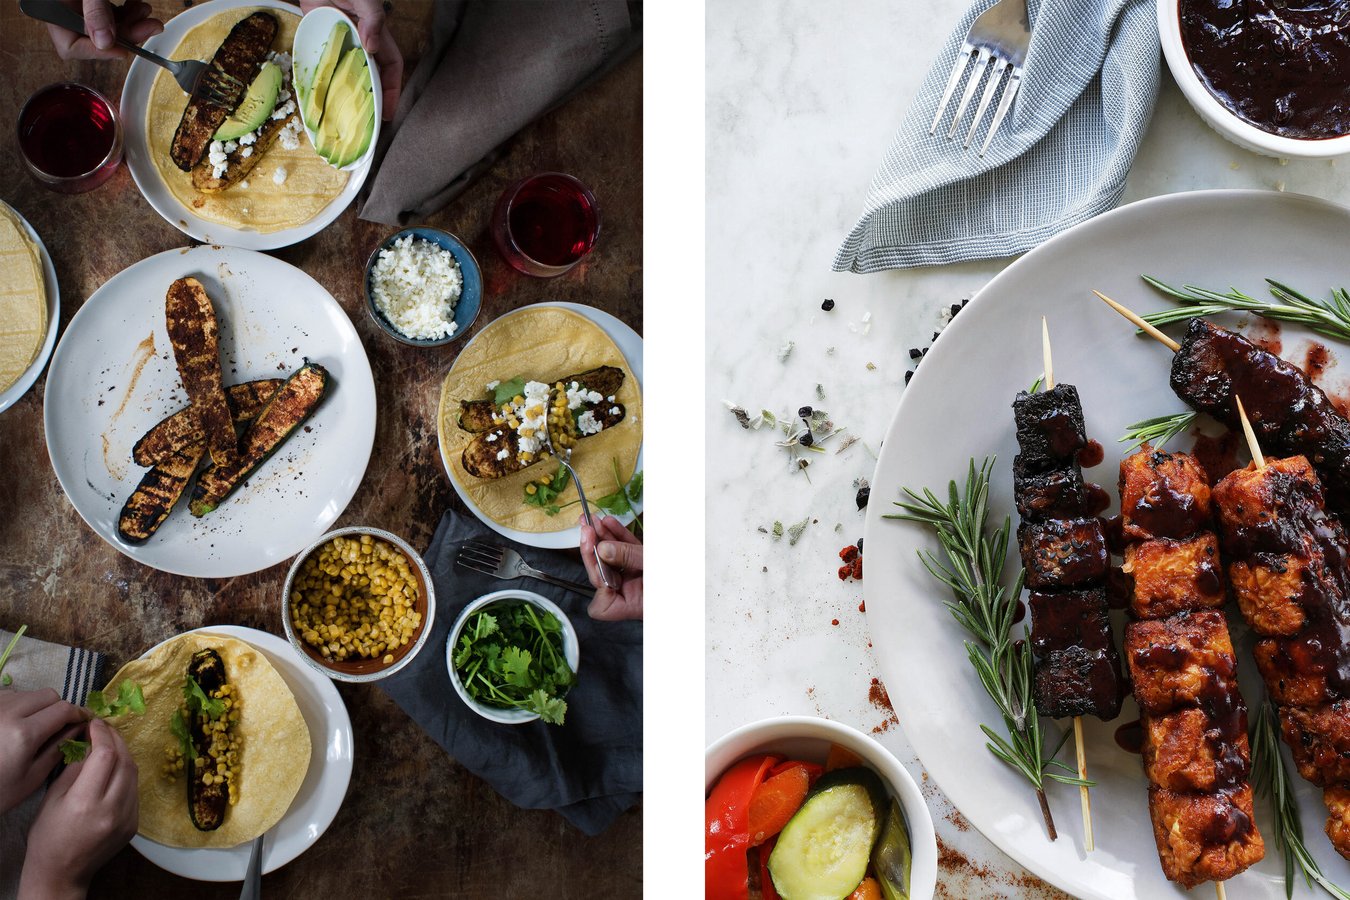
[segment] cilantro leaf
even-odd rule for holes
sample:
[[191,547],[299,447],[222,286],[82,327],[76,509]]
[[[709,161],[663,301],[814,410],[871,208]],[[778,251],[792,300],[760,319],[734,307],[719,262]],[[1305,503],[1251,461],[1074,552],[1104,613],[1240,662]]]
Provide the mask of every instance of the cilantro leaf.
[[[569,482],[568,472],[560,465],[557,471],[547,483],[543,483],[537,480],[530,482],[524,487],[524,504],[539,507],[549,514],[553,516],[560,507],[554,502],[557,498],[566,488]],[[535,491],[532,495],[527,489],[534,486]]]
[[636,502],[641,500],[643,484],[643,473],[639,470],[633,476],[626,488],[626,492],[631,502]]
[[91,747],[91,742],[72,739],[68,739],[59,745],[64,764],[69,765],[83,760],[87,755]]
[[170,731],[178,740],[185,759],[194,758],[196,754],[189,730],[183,716],[182,708],[175,710],[170,722]]
[[535,681],[530,672],[530,665],[533,659],[529,650],[514,646],[510,646],[505,649],[501,658],[502,673],[508,683],[523,687],[531,687]]
[[145,712],[145,702],[141,685],[128,681],[123,681],[119,686],[119,698],[114,702],[115,714],[126,712],[139,715]]
[[567,707],[566,701],[555,697],[550,697],[542,690],[534,690],[529,697],[529,708],[540,716],[543,721],[549,724],[562,725]]
[[457,676],[467,695],[477,703],[498,708],[530,710],[548,723],[561,724],[567,706],[561,697],[575,682],[575,675],[567,664],[563,650],[561,625],[556,618],[530,604],[516,601],[503,601],[490,605],[491,612],[481,611],[470,618],[462,629],[453,662]]
[[200,712],[205,713],[209,719],[218,719],[225,711],[224,700],[209,697],[193,677],[187,676],[183,689],[189,712],[194,713]]
[[494,390],[494,404],[499,407],[512,400],[515,396],[523,395],[525,386],[525,378],[518,376],[510,380],[500,382]]

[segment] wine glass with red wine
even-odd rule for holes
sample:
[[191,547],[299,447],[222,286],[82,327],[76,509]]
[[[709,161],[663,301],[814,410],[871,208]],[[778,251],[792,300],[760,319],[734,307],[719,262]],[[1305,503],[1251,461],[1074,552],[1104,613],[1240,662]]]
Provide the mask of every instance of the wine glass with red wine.
[[579,180],[563,173],[542,173],[524,179],[507,188],[500,197],[494,210],[492,232],[499,250],[508,263],[524,274],[539,277],[554,277],[567,272],[593,249],[600,231],[600,214],[594,196]]
[[18,138],[22,156],[29,170],[37,180],[52,190],[67,193],[87,192],[105,182],[116,170],[122,159],[123,141],[120,121],[114,107],[103,95],[89,87],[71,82],[48,85],[32,95],[21,110],[18,123]]

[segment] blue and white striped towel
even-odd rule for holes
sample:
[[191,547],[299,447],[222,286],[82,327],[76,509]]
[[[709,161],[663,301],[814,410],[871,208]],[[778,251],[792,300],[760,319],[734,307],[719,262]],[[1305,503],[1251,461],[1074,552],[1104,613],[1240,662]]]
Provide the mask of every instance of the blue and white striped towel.
[[[868,191],[864,212],[836,255],[833,269],[857,273],[1011,255],[1030,249],[1055,234],[1116,205],[1148,123],[1159,84],[1159,45],[1153,0],[1031,0],[1032,39],[1018,96],[984,157],[945,136],[945,126],[931,137],[927,132],[960,47],[974,19],[995,1],[978,0],[954,28],[903,120]],[[947,126],[961,94],[959,89],[943,118]],[[964,135],[972,114],[968,109],[956,137]],[[980,126],[976,143],[983,142],[985,125]]]

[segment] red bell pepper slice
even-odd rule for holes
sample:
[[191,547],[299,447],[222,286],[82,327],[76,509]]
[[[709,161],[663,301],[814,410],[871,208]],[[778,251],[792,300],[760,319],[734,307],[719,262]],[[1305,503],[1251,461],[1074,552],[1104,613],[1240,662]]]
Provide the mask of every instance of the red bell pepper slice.
[[748,821],[748,807],[755,790],[772,767],[782,760],[780,756],[758,755],[741,760],[725,772],[714,786],[705,803],[705,895],[708,900],[749,900],[748,851],[750,840]]
[[778,895],[768,868],[768,862],[776,842],[776,836],[759,847],[759,860],[761,893],[763,900],[780,900],[780,895]]

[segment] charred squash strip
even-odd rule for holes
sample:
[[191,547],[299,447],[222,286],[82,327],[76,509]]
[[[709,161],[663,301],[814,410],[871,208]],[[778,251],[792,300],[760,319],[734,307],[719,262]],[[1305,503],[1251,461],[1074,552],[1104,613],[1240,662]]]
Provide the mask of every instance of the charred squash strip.
[[[195,445],[204,444],[205,436],[194,408],[189,406],[163,419],[141,437],[133,448],[132,457],[137,466],[157,466],[177,453]],[[226,388],[226,400],[236,424],[251,421],[262,409],[275,391],[285,382],[281,379],[261,379]]]
[[222,383],[219,355],[218,325],[210,299],[201,283],[194,278],[188,277],[175,280],[166,296],[166,325],[180,377],[197,417],[213,462],[218,466],[231,462],[238,453],[238,437]]
[[[589,390],[595,391],[606,397],[612,396],[620,390],[626,377],[624,371],[614,366],[602,366],[583,373],[575,374],[556,380],[567,386],[576,383]],[[491,400],[476,400],[472,401],[460,401],[459,427],[467,432],[480,433],[493,427],[493,416],[497,409]],[[599,408],[613,407],[613,403],[586,404],[586,408],[596,412],[599,419]]]
[[[463,450],[461,460],[467,473],[475,477],[487,479],[500,478],[526,468],[529,464],[521,462],[518,457],[519,438],[515,430],[501,425],[489,431],[477,434]],[[624,405],[605,402],[592,410],[595,420],[607,429],[622,423],[627,413]],[[508,451],[506,456],[499,460],[498,456],[504,449]],[[547,455],[536,457],[535,462],[542,461]],[[581,440],[591,435],[577,435]]]
[[194,487],[190,508],[192,515],[200,517],[214,510],[240,484],[263,464],[270,456],[315,410],[325,395],[329,380],[328,372],[318,364],[306,363],[277,390],[243,436],[244,451],[232,463],[209,467],[200,475]]
[[[193,702],[189,700],[189,732],[194,753],[185,756],[188,809],[192,824],[201,831],[213,831],[221,826],[230,802],[225,779],[216,778],[218,761],[214,750],[222,744],[215,732],[229,730],[229,717],[223,710],[214,716],[210,710],[193,708]],[[195,652],[189,663],[187,675],[200,689],[207,703],[214,701],[222,706],[222,688],[228,683],[224,664],[218,652],[211,648]],[[195,759],[203,759],[203,765],[197,767]],[[210,776],[209,784],[203,776]]]
[[179,500],[206,452],[204,445],[198,444],[173,453],[150,469],[143,477],[136,489],[126,501],[119,515],[118,533],[127,543],[140,544],[149,539],[163,523]]

